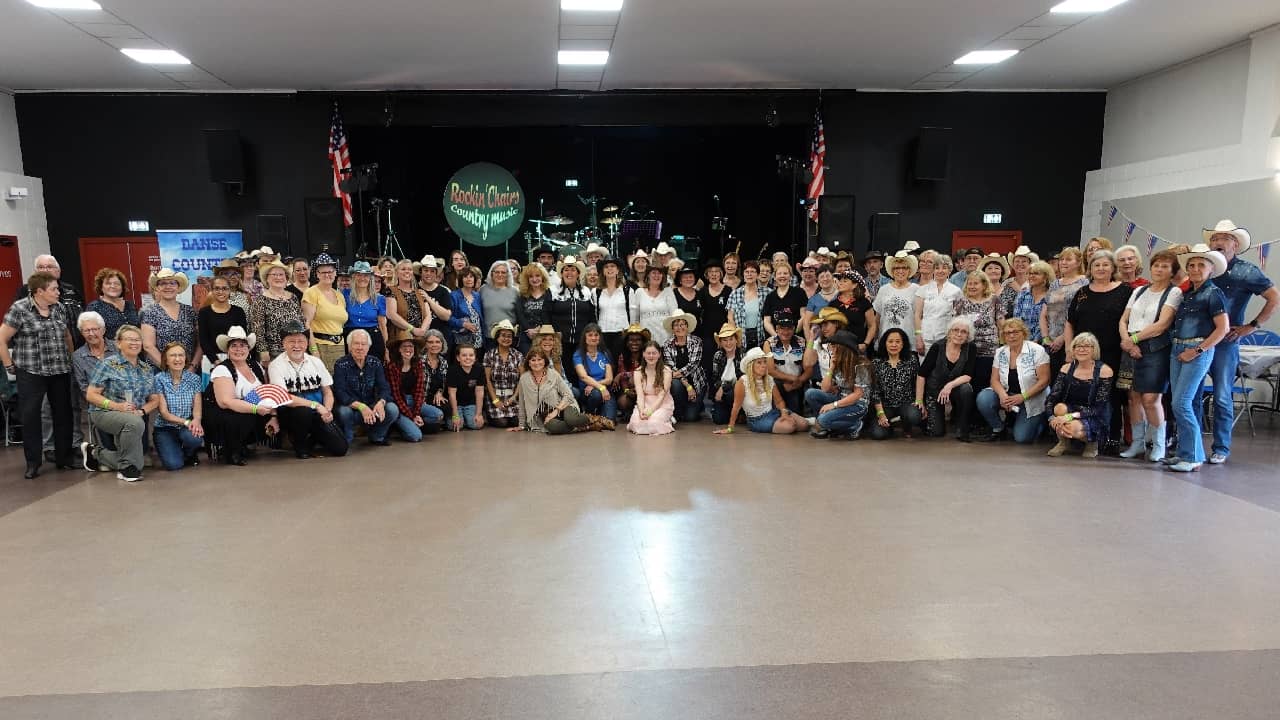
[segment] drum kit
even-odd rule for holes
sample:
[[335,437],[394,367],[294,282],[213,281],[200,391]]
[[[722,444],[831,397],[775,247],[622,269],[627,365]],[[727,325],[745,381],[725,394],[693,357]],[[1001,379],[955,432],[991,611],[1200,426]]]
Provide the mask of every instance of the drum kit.
[[606,216],[598,222],[598,227],[584,227],[574,231],[567,227],[575,224],[574,219],[559,214],[551,215],[541,219],[531,219],[527,221],[534,225],[536,232],[525,232],[524,236],[528,244],[528,251],[531,255],[535,248],[542,245],[553,247],[562,255],[582,255],[587,246],[594,243],[601,244],[612,250],[616,248],[616,243],[623,220],[622,213],[627,208],[616,205],[609,205],[599,209]]

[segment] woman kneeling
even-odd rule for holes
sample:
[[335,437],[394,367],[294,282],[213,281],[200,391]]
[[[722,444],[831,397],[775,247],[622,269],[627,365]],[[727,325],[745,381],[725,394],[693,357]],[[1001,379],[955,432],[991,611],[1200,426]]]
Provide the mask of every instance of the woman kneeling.
[[549,370],[549,358],[543,350],[535,347],[524,357],[525,371],[520,377],[517,402],[518,411],[518,425],[507,430],[514,432],[527,430],[533,432],[544,432],[551,435],[567,434],[588,424],[588,418],[581,413],[573,396],[572,390],[561,373]]

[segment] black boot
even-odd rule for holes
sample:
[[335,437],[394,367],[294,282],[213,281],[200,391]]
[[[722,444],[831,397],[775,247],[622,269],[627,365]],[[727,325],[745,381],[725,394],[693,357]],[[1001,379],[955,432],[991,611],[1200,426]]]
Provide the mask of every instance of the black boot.
[[24,479],[35,479],[39,474],[40,463],[32,463],[28,462],[26,466],[26,470],[24,474]]

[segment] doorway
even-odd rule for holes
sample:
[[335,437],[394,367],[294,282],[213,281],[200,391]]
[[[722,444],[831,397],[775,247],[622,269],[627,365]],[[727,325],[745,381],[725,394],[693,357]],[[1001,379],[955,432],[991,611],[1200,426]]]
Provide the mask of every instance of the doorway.
[[97,299],[94,287],[94,277],[100,268],[111,267],[120,270],[126,278],[128,289],[127,297],[140,309],[144,301],[149,299],[149,278],[152,273],[158,271],[161,265],[157,239],[153,236],[131,237],[81,237],[79,241],[83,287],[86,302]]
[[981,248],[985,254],[996,253],[1006,255],[1016,250],[1022,243],[1022,231],[1018,230],[997,231],[993,230],[980,230],[976,231],[953,231],[951,252],[953,256],[961,249],[975,247]]

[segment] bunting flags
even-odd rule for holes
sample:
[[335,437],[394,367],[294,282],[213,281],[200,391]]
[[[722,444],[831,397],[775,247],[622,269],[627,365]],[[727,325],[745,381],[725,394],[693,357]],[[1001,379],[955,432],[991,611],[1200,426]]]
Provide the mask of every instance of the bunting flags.
[[[1109,227],[1118,216],[1124,224],[1123,243],[1128,245],[1135,235],[1139,238],[1146,237],[1146,244],[1148,256],[1156,251],[1158,245],[1174,245],[1175,243],[1157,235],[1138,224],[1124,213],[1115,205],[1108,205],[1105,210],[1101,213],[1105,221],[1105,226]],[[1263,243],[1254,242],[1250,250],[1258,250],[1260,260],[1259,264],[1261,268],[1265,270],[1271,244],[1280,242],[1280,237]],[[1197,239],[1190,244],[1201,242],[1197,233]]]

